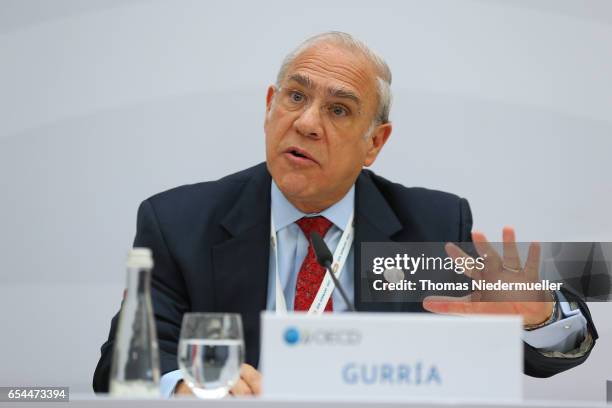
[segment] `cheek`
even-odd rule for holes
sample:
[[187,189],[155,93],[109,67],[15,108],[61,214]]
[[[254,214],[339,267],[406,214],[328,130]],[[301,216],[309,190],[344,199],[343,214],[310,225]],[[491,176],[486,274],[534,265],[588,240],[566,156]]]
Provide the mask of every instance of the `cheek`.
[[277,107],[271,111],[270,120],[271,123],[278,127],[286,127],[290,126],[294,119],[296,115],[294,112],[288,111],[279,107]]
[[271,111],[270,115],[266,118],[265,129],[267,138],[271,140],[279,141],[289,132],[291,128],[293,123],[293,119],[291,114],[286,112],[281,112],[279,109]]
[[333,160],[337,162],[337,167],[341,167],[342,171],[346,173],[354,173],[359,171],[363,167],[366,155],[366,150],[362,139],[347,143],[342,143],[336,146],[335,147]]

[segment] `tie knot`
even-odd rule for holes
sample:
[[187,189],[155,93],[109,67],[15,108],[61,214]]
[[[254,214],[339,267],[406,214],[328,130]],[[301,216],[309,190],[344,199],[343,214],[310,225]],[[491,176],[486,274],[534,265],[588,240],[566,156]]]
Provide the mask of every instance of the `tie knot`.
[[304,217],[297,221],[296,222],[306,236],[309,241],[310,239],[310,232],[315,231],[323,238],[333,224],[326,218],[322,216],[316,216],[314,217]]

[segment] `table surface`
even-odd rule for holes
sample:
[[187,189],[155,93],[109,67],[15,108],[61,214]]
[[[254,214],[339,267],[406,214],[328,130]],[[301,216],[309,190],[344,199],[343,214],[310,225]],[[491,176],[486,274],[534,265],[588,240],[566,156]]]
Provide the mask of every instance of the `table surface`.
[[[62,407],[79,408],[108,408],[112,407],[149,408],[191,408],[195,407],[218,408],[261,408],[265,407],[278,408],[372,408],[397,408],[401,407],[414,408],[466,408],[470,407],[479,408],[553,408],[557,407],[566,408],[608,408],[612,407],[604,402],[599,403],[591,401],[543,401],[539,400],[510,402],[490,401],[465,401],[461,400],[435,401],[423,401],[411,400],[398,401],[375,399],[341,399],[333,400],[312,398],[308,399],[302,398],[289,399],[285,398],[227,398],[219,400],[210,400],[204,401],[193,398],[175,398],[167,400],[162,399],[154,400],[134,399],[130,400],[113,398],[105,396],[92,397],[91,395],[70,395],[70,402],[47,402],[42,404],[58,408]],[[29,407],[42,407],[41,402],[22,402],[0,403],[0,408],[11,406],[24,408]]]

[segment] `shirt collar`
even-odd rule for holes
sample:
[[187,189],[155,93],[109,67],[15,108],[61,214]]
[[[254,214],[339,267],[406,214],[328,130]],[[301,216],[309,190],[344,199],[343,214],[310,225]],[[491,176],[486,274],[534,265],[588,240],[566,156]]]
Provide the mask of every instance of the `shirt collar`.
[[310,214],[305,214],[293,206],[286,198],[272,179],[271,188],[271,210],[276,232],[279,231],[298,220],[305,217],[320,215],[328,219],[338,228],[343,231],[353,211],[355,188],[354,184],[344,197],[333,205],[320,213]]

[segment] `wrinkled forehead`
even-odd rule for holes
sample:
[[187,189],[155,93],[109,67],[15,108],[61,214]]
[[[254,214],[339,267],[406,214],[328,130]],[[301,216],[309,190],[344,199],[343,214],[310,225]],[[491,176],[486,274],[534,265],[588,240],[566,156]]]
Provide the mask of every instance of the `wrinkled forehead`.
[[375,105],[377,96],[376,89],[376,72],[371,62],[357,51],[350,50],[345,47],[331,43],[314,44],[298,54],[287,70],[281,86],[285,86],[296,78],[302,78],[302,82],[308,81],[307,85],[312,89],[327,93],[331,90],[345,90],[357,96],[363,106]]

